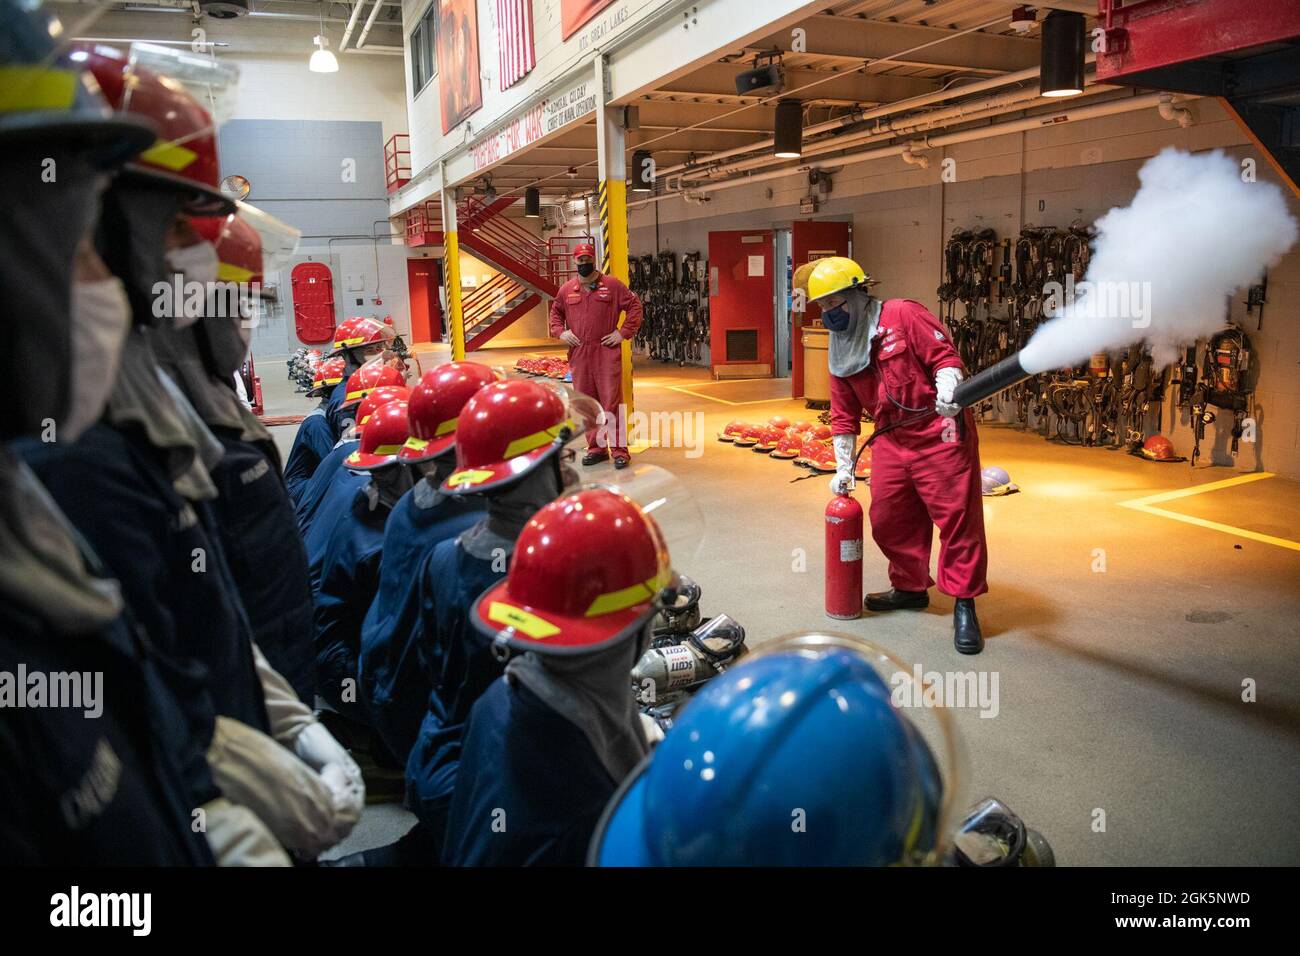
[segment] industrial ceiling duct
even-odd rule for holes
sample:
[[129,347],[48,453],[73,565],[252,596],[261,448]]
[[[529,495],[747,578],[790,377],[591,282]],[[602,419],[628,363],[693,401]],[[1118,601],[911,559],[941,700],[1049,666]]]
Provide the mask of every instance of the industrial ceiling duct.
[[1086,24],[1084,14],[1053,10],[1045,18],[1042,30],[1040,80],[1040,95],[1047,97],[1064,97],[1083,93],[1084,84]]
[[199,0],[198,6],[201,13],[216,19],[230,19],[247,15],[249,11],[249,0]]
[[802,101],[791,99],[783,99],[778,102],[776,109],[774,131],[774,154],[775,158],[790,159],[799,158],[802,154]]

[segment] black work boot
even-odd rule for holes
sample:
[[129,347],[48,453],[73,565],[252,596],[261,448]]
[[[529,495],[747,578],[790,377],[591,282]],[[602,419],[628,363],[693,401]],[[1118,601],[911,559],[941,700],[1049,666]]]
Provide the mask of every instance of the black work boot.
[[581,461],[582,466],[591,466],[607,460],[609,456],[607,451],[601,449],[590,451],[585,454]]
[[975,609],[974,598],[958,598],[955,603],[954,612],[954,646],[959,653],[970,655],[978,654],[984,649],[984,642]]
[[929,604],[927,591],[908,591],[891,588],[889,591],[870,593],[866,596],[864,604],[867,609],[873,611],[888,611],[902,609],[925,609]]

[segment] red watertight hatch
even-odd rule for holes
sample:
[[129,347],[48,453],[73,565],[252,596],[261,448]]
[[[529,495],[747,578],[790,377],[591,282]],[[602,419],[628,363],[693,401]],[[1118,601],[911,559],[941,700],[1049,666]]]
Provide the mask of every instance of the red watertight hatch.
[[327,265],[317,262],[307,262],[296,265],[292,270],[291,279],[294,307],[294,319],[297,338],[305,345],[332,342],[335,326],[335,310],[332,275]]

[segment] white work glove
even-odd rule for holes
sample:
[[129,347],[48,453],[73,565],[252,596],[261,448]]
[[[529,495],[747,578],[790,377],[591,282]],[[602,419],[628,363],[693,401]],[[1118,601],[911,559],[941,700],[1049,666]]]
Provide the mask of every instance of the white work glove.
[[365,805],[365,788],[360,768],[350,755],[320,722],[315,722],[303,728],[296,738],[293,748],[298,757],[320,774],[320,778],[329,788],[332,794],[336,829],[346,828],[349,833],[360,817]]
[[322,781],[331,791],[335,816],[335,830],[346,826],[349,832],[359,818],[364,807],[365,790],[360,769],[351,756],[317,720],[313,711],[302,702],[289,684],[268,662],[255,643],[253,647],[256,671],[263,690],[271,736],[319,773]]
[[234,804],[224,797],[219,797],[203,805],[204,835],[218,867],[292,867],[292,861],[261,820],[248,808]]
[[281,844],[305,859],[312,859],[347,836],[356,820],[341,817],[336,812],[332,786],[311,767],[269,736],[228,717],[218,716],[206,757],[216,785],[229,800],[247,807],[263,821]]
[[857,436],[850,434],[838,434],[833,436],[833,446],[835,454],[837,470],[835,475],[831,480],[830,486],[833,494],[841,494],[851,492],[855,487],[854,460]]
[[961,406],[952,403],[956,386],[962,381],[963,375],[960,369],[955,367],[949,367],[938,370],[935,377],[936,399],[936,412],[940,415],[947,418],[954,418],[962,411]]
[[560,340],[573,347],[581,346],[581,340],[570,330],[566,329],[559,336]]

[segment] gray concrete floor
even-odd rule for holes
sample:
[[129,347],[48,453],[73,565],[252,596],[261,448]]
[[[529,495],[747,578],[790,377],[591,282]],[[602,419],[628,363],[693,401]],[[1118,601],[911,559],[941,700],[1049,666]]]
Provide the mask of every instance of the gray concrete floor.
[[[713,440],[731,418],[761,421],[774,414],[812,418],[801,402],[761,399],[774,393],[759,383],[711,383],[706,371],[639,363],[636,396],[638,410],[703,412],[705,438],[698,458],[684,448],[651,447],[635,459],[669,468],[681,479],[703,515],[703,540],[696,554],[676,564],[702,584],[704,614],[729,613],[747,627],[752,646],[790,632],[829,627],[868,638],[927,671],[996,673],[999,690],[997,717],[982,718],[974,708],[955,712],[971,771],[965,797],[999,796],[1050,839],[1063,865],[1300,864],[1300,667],[1295,652],[1300,619],[1300,550],[1121,506],[1121,502],[1236,477],[1229,469],[1150,464],[1114,451],[1059,446],[1002,426],[982,426],[982,463],[1006,467],[1022,493],[984,500],[990,556],[990,592],[977,602],[989,646],[978,658],[961,657],[951,648],[951,599],[932,591],[930,610],[834,623],[823,616],[823,511],[829,495],[825,478],[789,483],[802,469]],[[1273,477],[1155,504],[1173,513],[1279,538],[1300,539],[1300,484]],[[394,840],[409,824],[409,816],[392,806],[371,808],[343,851]],[[311,403],[293,394],[278,365],[260,366],[269,414],[305,413]],[[864,562],[867,591],[886,587],[886,563],[868,540]],[[514,352],[493,350],[486,360],[513,364]],[[287,451],[294,428],[281,427],[276,440]],[[1255,702],[1243,702],[1243,681],[1255,686]],[[587,470],[600,477],[609,465]]]

